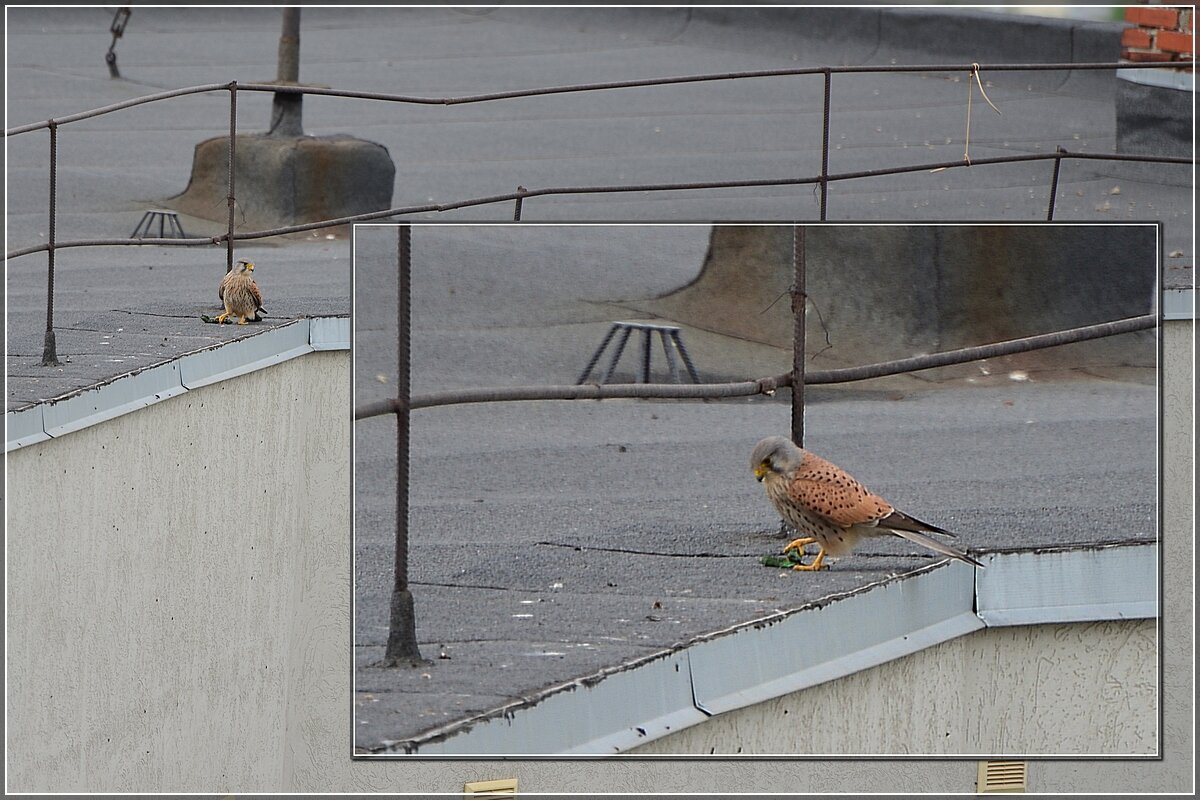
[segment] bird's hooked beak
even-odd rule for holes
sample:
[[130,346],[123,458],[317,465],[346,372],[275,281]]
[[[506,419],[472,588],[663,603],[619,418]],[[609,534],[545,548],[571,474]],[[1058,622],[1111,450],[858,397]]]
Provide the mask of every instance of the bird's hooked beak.
[[251,262],[246,262],[245,267],[246,271],[253,272],[255,268],[255,265]]
[[767,474],[770,470],[768,464],[764,461],[754,468],[753,473],[758,482],[762,482]]

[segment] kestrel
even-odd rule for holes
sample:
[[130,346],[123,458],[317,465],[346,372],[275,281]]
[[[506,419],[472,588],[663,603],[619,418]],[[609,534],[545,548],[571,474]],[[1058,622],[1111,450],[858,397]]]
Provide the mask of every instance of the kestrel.
[[894,535],[975,566],[984,566],[965,553],[927,536],[929,532],[949,536],[956,535],[902,513],[834,464],[798,447],[787,438],[772,435],[757,442],[751,457],[751,467],[757,480],[764,483],[767,496],[787,523],[806,536],[793,540],[784,549],[784,554],[814,542],[821,548],[812,563],[792,566],[794,570],[814,571],[822,568],[826,554],[839,555],[850,552],[863,537]]
[[258,311],[263,311],[261,293],[252,276],[255,265],[246,259],[239,259],[234,269],[226,273],[220,282],[218,289],[218,298],[224,303],[224,312],[215,318],[216,323],[223,323],[229,316],[239,316],[238,325],[247,324],[248,319],[258,321]]

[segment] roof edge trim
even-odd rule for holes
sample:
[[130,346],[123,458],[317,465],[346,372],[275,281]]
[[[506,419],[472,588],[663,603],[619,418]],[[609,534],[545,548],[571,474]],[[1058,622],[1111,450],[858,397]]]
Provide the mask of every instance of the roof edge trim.
[[1164,320],[1195,320],[1195,298],[1196,290],[1190,286],[1185,288],[1165,288],[1162,293],[1162,315]]
[[1159,550],[1157,542],[1126,546],[1093,546],[1065,551],[993,554],[983,561],[988,569],[978,571],[976,582],[977,615],[989,627],[1014,625],[1152,618],[1158,616]]
[[667,654],[572,681],[496,714],[479,715],[409,739],[391,741],[369,757],[394,755],[495,757],[612,755],[705,721],[709,716],[752,705],[882,664],[989,626],[1154,618],[1159,615],[1157,541],[1108,546],[976,554],[987,568],[978,570],[955,561],[920,569],[861,592],[793,613],[768,617],[730,629],[726,635],[696,639]]
[[214,345],[71,394],[60,399],[47,400],[5,414],[6,452],[46,441],[123,415],[200,387],[259,370],[315,351],[346,350],[350,348],[349,319],[345,317],[304,319],[251,336]]

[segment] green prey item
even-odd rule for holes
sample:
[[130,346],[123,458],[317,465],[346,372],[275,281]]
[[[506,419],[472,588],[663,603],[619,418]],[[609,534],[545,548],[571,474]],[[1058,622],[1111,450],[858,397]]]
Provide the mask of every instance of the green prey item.
[[789,569],[797,565],[803,564],[804,554],[802,550],[794,549],[782,555],[768,555],[760,558],[760,563],[766,567]]

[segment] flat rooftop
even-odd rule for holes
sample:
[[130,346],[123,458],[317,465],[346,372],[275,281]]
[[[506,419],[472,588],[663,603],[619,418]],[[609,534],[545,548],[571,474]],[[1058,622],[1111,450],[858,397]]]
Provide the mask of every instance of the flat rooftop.
[[[302,12],[302,80],[320,85],[438,97],[569,83],[820,65],[1099,60],[1115,58],[1120,25],[943,10],[669,9],[311,9]],[[305,100],[305,128],[311,135],[350,133],[386,145],[398,165],[394,206],[442,203],[536,187],[801,177],[819,172],[821,81],[819,75],[615,90],[446,107],[311,97]],[[198,323],[198,314],[212,309],[225,257],[221,248],[106,248],[59,250],[55,323],[65,370],[40,367],[46,285],[44,253],[9,262],[8,409],[23,407],[235,334]],[[110,79],[102,63],[111,17],[101,8],[7,8],[8,126],[20,125],[185,85],[272,79],[280,21],[274,9],[137,8],[117,48],[122,80]],[[194,144],[227,132],[227,97],[218,93],[174,99],[60,127],[58,240],[127,236],[145,212],[187,186]],[[963,158],[965,74],[838,75],[833,85],[830,170],[836,173]],[[972,156],[1051,152],[1060,145],[1079,153],[1114,151],[1113,75],[1088,72],[988,74],[988,97],[1004,112],[973,115]],[[1051,165],[1038,163],[857,180],[830,188],[830,220],[1044,219]],[[1163,220],[1168,274],[1193,262],[1190,172],[1178,166],[1067,162],[1061,175],[1058,220]],[[811,186],[530,198],[523,206],[526,220],[602,220],[815,219],[818,201]],[[286,272],[266,254],[260,276],[274,321],[347,312],[347,243],[313,235],[239,245],[239,257],[287,247]],[[44,131],[7,138],[7,249],[44,243],[47,232],[47,138]],[[249,94],[239,103],[239,130],[265,129],[271,98]],[[415,216],[447,220],[512,218],[507,203]],[[903,31],[915,24],[948,49],[913,51]],[[189,235],[215,235],[223,224],[182,215]]]
[[[414,414],[411,565],[420,641],[431,667],[409,672],[372,669],[384,639],[391,565],[394,424],[384,419],[358,423],[355,553],[356,746],[369,750],[727,626],[928,566],[927,556],[875,541],[825,574],[779,574],[756,559],[779,548],[776,519],[747,470],[748,449],[762,434],[787,432],[788,406],[781,398],[719,403],[536,403],[423,410]],[[1116,60],[1120,26],[950,10],[304,8],[300,80],[340,88],[443,97],[572,83],[821,65]],[[1145,382],[1087,381],[932,387],[916,379],[809,391],[807,442],[907,510],[959,531],[969,548],[1092,547],[1111,540],[1140,543],[1155,536],[1155,387]],[[348,133],[385,144],[398,166],[393,206],[446,203],[529,188],[811,176],[820,172],[821,77],[789,77],[616,90],[454,106],[411,106],[334,98],[305,99],[305,129],[315,135]],[[414,279],[414,393],[478,383],[571,383],[623,299],[652,297],[694,279],[698,261],[659,262],[600,273],[594,267],[636,244],[612,235],[591,244],[595,258],[516,260],[470,274],[444,264]],[[8,261],[8,410],[21,408],[253,330],[205,325],[225,263],[223,247],[62,249],[58,254],[55,324],[64,371],[39,366],[46,299],[44,254]],[[103,63],[112,13],[101,8],[6,9],[9,127],[182,86],[273,79],[280,18],[274,8],[136,8],[117,50],[123,79],[111,80]],[[195,143],[227,132],[227,96],[217,93],[153,104],[60,128],[57,238],[124,237],[151,207],[186,187]],[[829,169],[843,172],[962,159],[967,73],[835,76]],[[984,73],[998,116],[974,99],[971,156],[1115,150],[1114,79],[1108,72]],[[1052,166],[1039,163],[862,179],[830,187],[830,221],[1044,221]],[[1163,220],[1165,267],[1177,276],[1194,262],[1191,169],[1177,166],[1064,162],[1055,218],[1091,222]],[[809,186],[594,194],[529,199],[522,209],[526,221],[816,220],[818,195]],[[255,260],[272,324],[349,313],[350,242],[315,235],[239,244],[238,254]],[[360,227],[355,331],[357,403],[392,395],[395,376],[394,233]],[[48,150],[45,131],[8,137],[7,249],[45,242]],[[790,358],[776,349],[713,341],[709,367],[754,377],[786,370]],[[508,203],[409,216],[413,221],[506,221],[514,210]],[[247,132],[267,127],[270,97],[241,96],[238,127]],[[188,234],[217,235],[223,224],[180,215]],[[912,50],[906,33],[915,25],[946,50]],[[692,233],[679,246],[703,254],[703,233]],[[1094,455],[1122,452],[1120,468]]]
[[214,317],[222,311],[215,288],[225,271],[224,254],[195,248],[144,247],[64,250],[57,255],[54,327],[60,366],[42,366],[45,317],[45,255],[35,255],[11,260],[8,271],[7,410],[14,411],[79,392],[222,343],[244,339],[309,318],[349,316],[350,309],[350,259],[344,244],[315,246],[301,250],[264,246],[239,248],[238,255],[253,260],[267,315],[258,323],[217,325],[203,322],[200,316]]
[[[534,707],[551,688],[580,679],[586,684],[720,630],[891,582],[927,568],[940,558],[898,539],[871,540],[821,574],[784,572],[759,563],[782,547],[778,518],[749,471],[749,451],[761,436],[790,430],[790,402],[786,391],[780,397],[701,402],[622,400],[478,404],[414,410],[411,424],[409,570],[424,668],[379,669],[387,637],[394,543],[395,423],[389,416],[356,422],[355,539],[356,745],[365,752],[426,752],[436,731],[511,704]],[[1156,387],[1151,383],[1079,379],[1050,382],[1004,378],[986,387],[960,379],[933,385],[914,378],[807,389],[806,446],[832,459],[908,512],[960,533],[962,546],[984,551],[1092,550],[1105,544],[1151,544],[1156,537]],[[596,301],[610,291],[652,294],[665,283],[687,281],[689,261],[661,257],[702,254],[707,228],[588,227],[553,237],[524,226],[413,229],[413,394],[461,385],[570,384],[606,331],[611,309]],[[355,344],[357,404],[392,395],[395,375],[395,232],[388,227],[359,227],[356,248],[359,297]],[[706,340],[699,369],[736,361],[785,372],[791,355],[727,338],[724,350]],[[634,382],[634,358],[627,355],[614,381]]]

